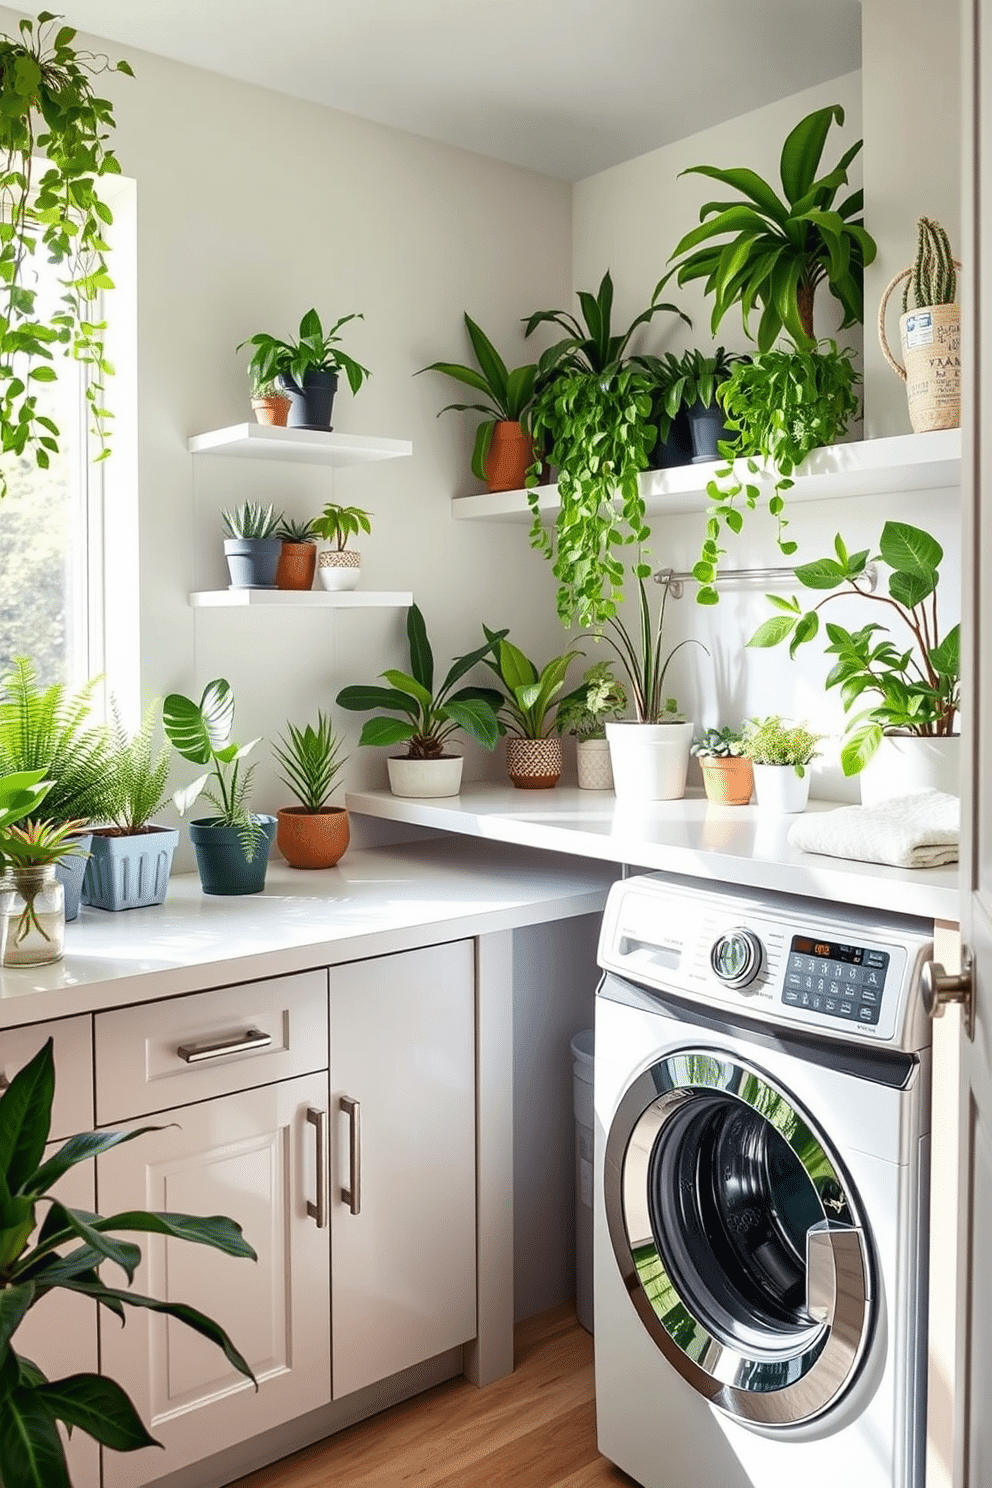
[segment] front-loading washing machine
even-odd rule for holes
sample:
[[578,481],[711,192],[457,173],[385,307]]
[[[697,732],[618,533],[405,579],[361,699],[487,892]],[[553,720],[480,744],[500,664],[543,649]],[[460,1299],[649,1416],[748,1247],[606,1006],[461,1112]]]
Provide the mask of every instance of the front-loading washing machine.
[[918,994],[919,971],[932,952],[928,922],[783,895],[753,895],[653,874],[627,878],[611,890],[602,928],[595,1050],[596,1167],[594,1266],[597,1423],[600,1450],[646,1488],[922,1488],[925,1452],[927,1207],[929,1163],[930,1027]]

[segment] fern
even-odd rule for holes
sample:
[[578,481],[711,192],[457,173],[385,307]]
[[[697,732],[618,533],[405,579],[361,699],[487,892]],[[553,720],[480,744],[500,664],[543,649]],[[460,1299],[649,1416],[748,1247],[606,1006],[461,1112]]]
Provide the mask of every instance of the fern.
[[29,658],[15,658],[12,671],[0,682],[0,774],[43,769],[55,782],[45,801],[45,818],[58,824],[81,819],[87,822],[106,818],[114,782],[111,733],[105,724],[92,721],[92,696],[99,679],[92,679],[72,694],[59,682],[43,689],[37,682],[34,664]]
[[172,751],[166,742],[156,752],[153,747],[154,725],[156,706],[154,702],[147,709],[137,732],[129,737],[115,704],[111,704],[114,721],[111,747],[110,778],[105,814],[126,836],[144,832],[148,823],[168,799],[166,789]]

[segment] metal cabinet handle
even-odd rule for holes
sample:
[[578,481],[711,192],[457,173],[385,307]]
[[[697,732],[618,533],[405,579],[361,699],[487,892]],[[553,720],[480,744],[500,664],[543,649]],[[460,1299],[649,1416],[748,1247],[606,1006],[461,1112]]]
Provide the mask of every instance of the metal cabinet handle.
[[341,1188],[341,1201],[348,1205],[352,1215],[359,1215],[361,1207],[361,1108],[358,1100],[348,1096],[340,1096],[340,1108],[349,1118],[349,1186]]
[[189,1064],[193,1064],[240,1053],[257,1051],[272,1045],[272,1035],[256,1029],[249,1029],[226,1039],[212,1042],[183,1044],[177,1047],[176,1053],[180,1059]]
[[327,1144],[327,1124],[325,1111],[310,1107],[306,1110],[306,1122],[314,1126],[316,1135],[316,1202],[307,1201],[307,1215],[315,1220],[318,1229],[326,1229],[328,1221],[327,1184],[328,1155]]
[[973,990],[973,955],[969,947],[961,946],[961,971],[956,974],[947,973],[941,962],[927,961],[921,970],[920,989],[925,1011],[932,1019],[943,1015],[946,1005],[956,1003],[961,1005],[968,1038],[973,1038],[974,1001]]

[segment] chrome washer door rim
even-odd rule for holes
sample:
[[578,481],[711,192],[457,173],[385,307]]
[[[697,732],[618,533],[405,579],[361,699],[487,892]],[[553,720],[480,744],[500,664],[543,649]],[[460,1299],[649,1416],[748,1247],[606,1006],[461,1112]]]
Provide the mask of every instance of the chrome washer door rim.
[[[864,1229],[852,1188],[812,1124],[768,1077],[734,1057],[707,1049],[690,1048],[667,1055],[634,1081],[622,1098],[608,1133],[604,1169],[604,1195],[609,1234],[624,1283],[644,1326],[670,1362],[697,1391],[740,1422],[763,1428],[788,1427],[811,1421],[836,1404],[856,1376],[872,1327],[871,1272]],[[647,1164],[656,1142],[668,1123],[691,1102],[716,1094],[740,1102],[761,1116],[782,1137],[802,1167],[816,1195],[824,1219],[851,1241],[836,1287],[836,1301],[829,1325],[810,1318],[810,1328],[780,1350],[763,1349],[748,1353],[730,1345],[701,1320],[670,1274],[653,1235],[647,1199]]]

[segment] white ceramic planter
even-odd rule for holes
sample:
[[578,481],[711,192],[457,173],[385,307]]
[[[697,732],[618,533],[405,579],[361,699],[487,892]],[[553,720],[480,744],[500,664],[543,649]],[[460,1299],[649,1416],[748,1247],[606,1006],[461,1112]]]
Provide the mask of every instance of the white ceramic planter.
[[401,757],[387,757],[387,767],[391,792],[396,796],[414,798],[435,798],[456,796],[460,788],[463,764],[463,756],[447,756],[436,760],[409,759]]
[[960,735],[944,738],[927,738],[908,735],[886,735],[875,756],[860,773],[861,801],[863,805],[872,805],[882,800],[929,787],[960,796],[960,766],[961,744]]
[[361,575],[361,558],[358,552],[350,549],[340,550],[331,549],[320,552],[318,556],[318,577],[323,589],[330,591],[348,591],[357,588]]
[[576,750],[578,785],[581,789],[607,791],[613,790],[613,775],[610,759],[609,744],[606,739],[591,739],[578,741]]
[[615,792],[618,800],[654,801],[679,799],[684,796],[690,745],[694,729],[691,722],[654,724],[622,722],[606,724]]
[[808,766],[803,776],[797,775],[793,765],[765,765],[754,763],[753,768],[755,790],[758,806],[763,810],[780,814],[796,814],[804,811],[808,802],[810,786],[810,772]]

